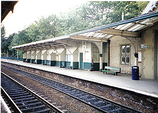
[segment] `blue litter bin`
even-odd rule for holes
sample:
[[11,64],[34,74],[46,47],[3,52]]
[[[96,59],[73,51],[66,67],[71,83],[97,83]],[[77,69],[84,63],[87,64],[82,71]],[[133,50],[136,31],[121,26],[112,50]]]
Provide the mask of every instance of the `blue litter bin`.
[[139,80],[139,67],[137,66],[132,66],[132,80]]

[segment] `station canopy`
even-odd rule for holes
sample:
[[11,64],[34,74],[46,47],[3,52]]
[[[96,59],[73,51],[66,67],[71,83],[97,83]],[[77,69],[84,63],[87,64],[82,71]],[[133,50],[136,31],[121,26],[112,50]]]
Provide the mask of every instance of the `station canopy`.
[[6,16],[7,16],[10,11],[12,11],[13,13],[14,7],[18,1],[16,0],[1,0],[1,23],[3,21]]
[[13,49],[17,49],[25,51],[29,50],[46,49],[54,48],[55,49],[61,47],[78,47],[78,42],[87,41],[95,42],[97,41],[102,42],[106,42],[111,38],[115,36],[128,37],[135,38],[139,38],[140,32],[144,31],[143,30],[148,28],[152,26],[158,22],[158,12],[148,12],[150,13],[143,14],[141,15],[130,19],[124,20],[110,24],[96,27],[90,29],[77,32],[67,35],[53,38],[39,41],[21,45],[17,46],[14,46]]

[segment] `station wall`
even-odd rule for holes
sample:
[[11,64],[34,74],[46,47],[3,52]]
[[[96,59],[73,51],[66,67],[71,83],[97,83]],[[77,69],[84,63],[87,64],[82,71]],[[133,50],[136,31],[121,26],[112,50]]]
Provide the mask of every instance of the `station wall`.
[[31,51],[31,55],[30,62],[33,63],[34,63],[36,58],[35,59],[36,55],[36,51]]
[[77,52],[78,47],[68,47],[66,50],[66,68],[69,68],[78,69],[78,53],[77,55],[78,50]]
[[31,51],[27,51],[27,61],[25,62],[30,62],[31,56]]
[[142,42],[140,42],[144,45],[149,45],[149,48],[142,49],[142,75],[144,78],[155,79],[153,78],[157,79],[158,76],[157,75],[158,72],[157,67],[158,66],[157,57],[158,52],[156,51],[157,49],[157,43],[158,39],[157,41],[158,36],[156,35],[158,28],[158,24],[155,25],[149,28],[143,32],[142,32],[141,36],[142,34]]
[[83,60],[84,64],[83,65],[84,69],[89,70],[91,70],[91,63],[92,59],[91,50],[91,43],[90,42],[86,42],[84,46],[82,47],[83,51]]
[[[97,71],[101,68],[99,67],[100,61],[100,50],[99,46],[94,43],[85,41],[81,42],[78,47],[60,48],[56,50],[51,50],[53,49],[48,50],[44,50],[28,51],[23,54],[23,58],[24,58],[26,62],[28,62],[46,65],[55,66],[66,68],[80,69],[91,70],[97,70]],[[154,34],[156,34],[156,29],[158,32],[158,23],[142,32],[140,36],[141,36],[138,40],[138,50],[141,54],[140,60],[141,58],[141,60],[138,64],[139,68],[139,72],[142,77],[145,78],[153,79],[158,77],[158,69],[157,71],[158,63],[158,55],[157,48],[158,42],[154,41],[158,41],[158,36]],[[120,67],[121,69],[121,73],[124,73],[131,74],[132,66],[136,65],[135,64],[135,56],[134,58],[136,39],[134,38],[124,37],[118,36],[114,36],[116,37],[111,38],[110,45],[110,66],[115,67]],[[108,46],[107,42],[103,42],[103,55],[102,53],[103,60],[103,65],[102,69],[105,65],[108,65],[108,55],[109,51],[108,50]],[[144,45],[149,45],[149,48],[141,48],[142,43]],[[126,49],[121,48],[126,46]]]
[[41,50],[36,50],[36,56],[35,63],[40,64],[42,63],[41,54]]
[[107,42],[103,42],[103,70],[104,68],[104,67],[108,65],[108,53],[109,55],[108,48],[108,43]]
[[[100,58],[99,54],[99,50],[97,46],[93,43],[92,42],[88,42],[84,41],[85,42],[80,43],[78,47],[77,47],[59,48],[55,50],[51,49],[47,50],[40,50],[32,51],[30,54],[30,51],[25,52],[23,56],[27,61],[27,62],[39,64],[54,66],[57,66],[63,68],[83,69],[86,70],[94,70],[98,71],[99,69]],[[103,63],[107,64],[107,50],[103,52]],[[83,58],[81,58],[81,53],[82,55]]]
[[84,69],[91,70],[91,43],[90,42],[82,41],[84,42],[80,43],[78,50],[78,55],[79,69]]
[[[110,66],[116,67],[120,67],[121,69],[121,73],[131,74],[132,66],[135,66],[135,56],[134,58],[135,49],[133,44],[135,44],[135,38],[130,38],[130,41],[126,38],[120,36],[116,36],[112,38],[111,37],[110,50]],[[122,47],[126,47],[128,46],[129,48],[128,57],[129,59],[127,63],[122,62],[122,57],[126,57],[123,59],[126,59],[127,55],[124,54],[126,53],[122,53]],[[138,64],[139,68],[141,69],[141,68],[141,64],[139,62]],[[138,44],[140,44],[140,40],[139,38]],[[140,50],[139,46],[138,48],[138,52]],[[140,73],[141,75],[141,70],[140,70],[139,74]]]
[[27,56],[27,53],[25,52],[24,51],[23,58],[24,59],[26,60]]
[[[157,48],[158,44],[158,35],[156,35],[156,34],[158,30],[158,24],[155,24],[155,25],[147,29],[142,32],[139,39],[138,40],[138,53],[139,51],[141,55],[140,57],[138,56],[141,60],[138,63],[139,69],[139,73],[142,78],[153,79],[157,79],[158,77],[158,69],[157,71],[158,63],[158,52]],[[135,38],[127,38],[119,36],[114,36],[116,37],[111,38],[110,49],[110,66],[119,67],[121,67],[121,73],[127,73],[131,74],[132,66],[136,65],[135,64],[135,59],[134,55],[135,51],[134,44],[136,44],[135,42]],[[128,45],[130,46],[129,64],[122,64],[121,59],[122,54],[121,47],[125,45],[125,46]],[[141,45],[149,46],[149,48],[142,48]]]
[[78,48],[76,48],[73,53],[73,69],[79,69],[79,65],[78,58],[79,57],[78,54]]

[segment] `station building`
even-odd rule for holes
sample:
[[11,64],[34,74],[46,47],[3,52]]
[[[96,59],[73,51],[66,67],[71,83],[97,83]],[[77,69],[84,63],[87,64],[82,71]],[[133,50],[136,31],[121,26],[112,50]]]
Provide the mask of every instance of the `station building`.
[[123,20],[115,23],[99,26],[94,28],[78,32],[63,36],[53,38],[40,41],[34,42],[13,47],[13,49],[21,50],[24,52],[23,57],[24,62],[40,64],[52,66],[57,66],[61,68],[80,69],[95,71],[100,71],[104,69],[104,66],[119,67],[121,68],[121,73],[131,74],[131,70],[132,66],[139,66],[139,73],[141,77],[145,78],[154,79],[158,79],[158,21],[157,2],[153,2],[148,4],[142,15],[127,20]]
[[[102,46],[102,65],[103,63],[102,69],[106,64],[107,66],[108,58],[108,54],[107,43],[106,41],[101,43],[101,40],[95,41],[95,39],[91,41],[86,40],[82,40],[74,39],[69,36],[60,36],[62,37],[58,37],[50,39],[40,41],[22,45],[14,47],[24,51],[23,57],[23,61],[26,62],[40,64],[52,66],[57,66],[62,68],[81,69],[90,70],[94,70],[99,71],[99,68],[100,58],[99,54],[101,50],[101,46]],[[103,47],[104,48],[106,49],[103,50]]]

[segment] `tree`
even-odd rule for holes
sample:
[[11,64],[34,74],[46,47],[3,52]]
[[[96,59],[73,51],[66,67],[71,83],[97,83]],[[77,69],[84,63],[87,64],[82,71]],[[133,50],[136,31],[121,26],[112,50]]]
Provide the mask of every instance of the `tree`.
[[9,37],[5,38],[2,37],[1,40],[1,49],[2,57],[3,55],[8,56],[6,55],[10,56],[12,54],[12,50],[9,49],[9,46],[11,43],[15,34],[13,34],[11,35]]
[[46,39],[44,38],[52,36],[53,37],[59,36],[58,35],[58,23],[59,21],[56,15],[52,15],[47,18],[42,17],[38,22],[36,22],[37,27],[40,33],[43,38],[41,39]]
[[26,42],[30,42],[35,41],[42,40],[42,38],[40,38],[40,33],[38,28],[36,24],[32,24],[25,30],[23,31],[26,33],[25,36],[27,40],[26,41]]
[[[31,42],[59,36],[64,35],[66,35],[75,32],[91,28],[97,26],[104,25],[122,20],[122,13],[124,13],[124,19],[126,19],[134,17],[140,15],[143,10],[147,4],[149,2],[143,1],[144,2],[130,1],[91,1],[76,8],[65,14],[59,15],[61,16],[51,15],[47,17],[46,18],[42,17],[37,21],[36,21],[27,28],[21,31],[17,34],[14,37],[10,46],[10,48],[13,46]],[[5,38],[1,40],[5,41]]]
[[7,46],[7,45],[5,37],[5,27],[3,25],[1,28],[1,52],[3,55],[6,50]]
[[99,10],[100,14],[98,15],[104,14],[104,17],[106,17],[105,19],[109,21],[108,23],[116,22],[122,20],[122,13],[124,13],[124,19],[127,19],[132,18],[141,14],[141,13],[147,4],[149,2],[145,1],[141,2],[133,1],[114,1],[106,2],[108,1],[104,1],[100,2],[91,2],[91,4],[92,4],[96,7],[93,9],[95,9],[94,13],[95,11],[98,12]]
[[3,25],[1,28],[1,38],[4,38],[5,36],[5,27]]

